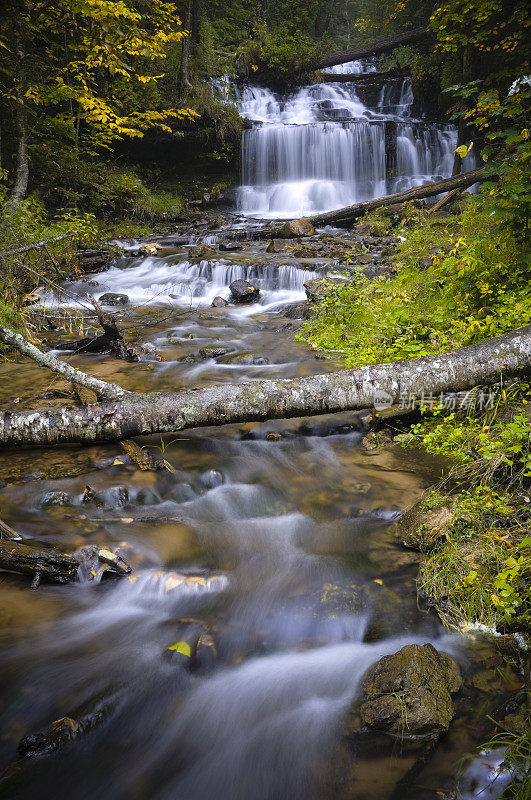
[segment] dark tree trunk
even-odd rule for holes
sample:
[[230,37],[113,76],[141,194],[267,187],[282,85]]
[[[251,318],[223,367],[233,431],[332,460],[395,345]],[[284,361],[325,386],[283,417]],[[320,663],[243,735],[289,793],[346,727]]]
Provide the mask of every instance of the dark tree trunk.
[[16,158],[16,174],[11,196],[12,202],[16,204],[26,196],[29,179],[28,140],[28,129],[27,110],[25,97],[26,87],[25,49],[20,19],[16,23],[14,40],[15,44],[16,68],[16,91],[17,95],[15,116],[18,140]]
[[200,33],[202,10],[202,4],[201,0],[193,0],[192,10],[191,29],[191,38],[194,45],[200,44]]
[[189,79],[189,58],[191,34],[191,14],[192,0],[188,0],[185,24],[185,28],[187,35],[182,39],[181,60],[179,79],[179,85],[183,91],[192,87]]

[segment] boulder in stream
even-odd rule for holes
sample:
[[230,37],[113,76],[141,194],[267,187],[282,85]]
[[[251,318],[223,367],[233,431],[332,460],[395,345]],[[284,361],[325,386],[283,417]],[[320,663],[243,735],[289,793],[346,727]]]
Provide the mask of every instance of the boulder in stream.
[[229,306],[229,302],[225,299],[220,296],[215,296],[211,304],[212,308],[221,308]]
[[439,540],[451,538],[452,527],[460,516],[457,511],[455,502],[451,497],[442,498],[437,501],[431,499],[431,495],[428,493],[404,513],[396,524],[395,530],[396,540],[405,546],[424,552],[432,548]]
[[99,303],[103,305],[110,306],[116,306],[127,305],[129,302],[129,298],[126,294],[109,292],[101,295],[98,299]]
[[235,301],[241,303],[250,303],[254,302],[258,299],[260,292],[259,288],[245,280],[240,279],[232,282],[229,287],[232,295]]
[[209,346],[199,349],[199,355],[204,359],[211,359],[219,357],[227,354],[228,350],[226,347],[213,345],[215,346]]
[[297,219],[288,221],[282,226],[281,235],[284,238],[295,238],[305,236],[313,236],[315,233],[315,229],[309,220],[305,219]]
[[460,689],[462,682],[459,667],[452,657],[445,653],[437,651],[431,644],[409,644],[394,654],[383,657],[366,672],[362,684],[362,695],[359,707],[359,717],[355,714],[349,733],[360,731],[380,732],[400,740],[404,748],[413,749],[435,740],[448,729],[455,712],[451,695]]
[[293,246],[291,239],[272,239],[269,244],[266,251],[268,253],[279,253],[287,251]]

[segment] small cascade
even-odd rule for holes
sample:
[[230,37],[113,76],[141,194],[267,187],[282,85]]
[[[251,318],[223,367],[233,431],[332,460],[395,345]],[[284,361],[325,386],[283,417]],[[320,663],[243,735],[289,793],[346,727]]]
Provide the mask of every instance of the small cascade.
[[[412,115],[414,101],[410,77],[388,79],[377,95],[351,82],[330,82],[304,87],[284,97],[266,88],[248,86],[241,91],[234,89],[232,97],[243,117],[253,123],[242,136],[242,181],[238,191],[237,209],[243,214],[265,218],[285,218],[316,214],[446,177],[451,174],[457,135],[455,126],[423,122]],[[356,61],[326,69],[329,74],[351,74],[376,72],[375,62]],[[226,98],[230,94],[223,83]]]

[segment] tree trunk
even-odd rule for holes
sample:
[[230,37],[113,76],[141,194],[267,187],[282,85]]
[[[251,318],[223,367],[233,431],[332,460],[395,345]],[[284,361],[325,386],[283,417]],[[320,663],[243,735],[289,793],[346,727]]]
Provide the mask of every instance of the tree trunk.
[[319,70],[347,62],[366,58],[387,52],[395,48],[411,44],[431,37],[432,34],[428,27],[422,27],[375,42],[369,45],[360,46],[351,50],[336,52],[322,58],[312,65],[312,69]]
[[365,214],[383,206],[389,206],[404,203],[412,200],[428,198],[444,192],[448,192],[454,189],[464,189],[476,183],[485,179],[483,168],[463,173],[463,174],[432,183],[425,184],[421,186],[411,188],[405,191],[370,200],[365,201],[346,207],[314,216],[310,218],[313,225],[325,225],[330,223],[349,224]]
[[201,0],[193,0],[192,10],[191,29],[191,38],[194,45],[198,45],[200,42],[200,31],[201,23],[202,7]]
[[179,84],[182,90],[185,90],[191,88],[188,72],[188,67],[190,47],[191,31],[191,6],[192,0],[188,1],[185,24],[186,36],[182,39],[181,60],[179,79]]
[[128,394],[122,398],[81,408],[60,408],[16,413],[8,412],[0,413],[0,446],[53,445],[60,443],[89,443],[124,439],[140,435],[172,432],[198,427],[360,410],[383,404],[390,406],[411,398],[466,390],[499,381],[501,376],[508,377],[531,371],[531,324],[499,337],[443,354],[393,363],[370,366],[327,374],[293,379],[267,380],[232,385],[228,384],[169,393]]
[[18,203],[26,196],[29,179],[28,142],[28,131],[27,110],[25,97],[26,83],[25,50],[20,21],[16,23],[15,36],[16,70],[16,92],[17,96],[15,117],[18,137],[16,160],[16,172],[15,181],[11,195],[11,200],[14,205]]

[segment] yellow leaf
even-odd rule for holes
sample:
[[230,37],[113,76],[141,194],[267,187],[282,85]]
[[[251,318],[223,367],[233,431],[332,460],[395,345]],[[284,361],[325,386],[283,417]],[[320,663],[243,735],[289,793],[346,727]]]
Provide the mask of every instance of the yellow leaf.
[[185,642],[181,641],[169,646],[167,649],[170,651],[174,651],[182,654],[190,658],[191,656],[191,648],[189,644]]
[[164,586],[166,593],[177,587],[181,585],[185,580],[184,576],[171,576],[166,579]]
[[383,580],[381,579],[374,579],[373,582],[382,586],[383,586]]

